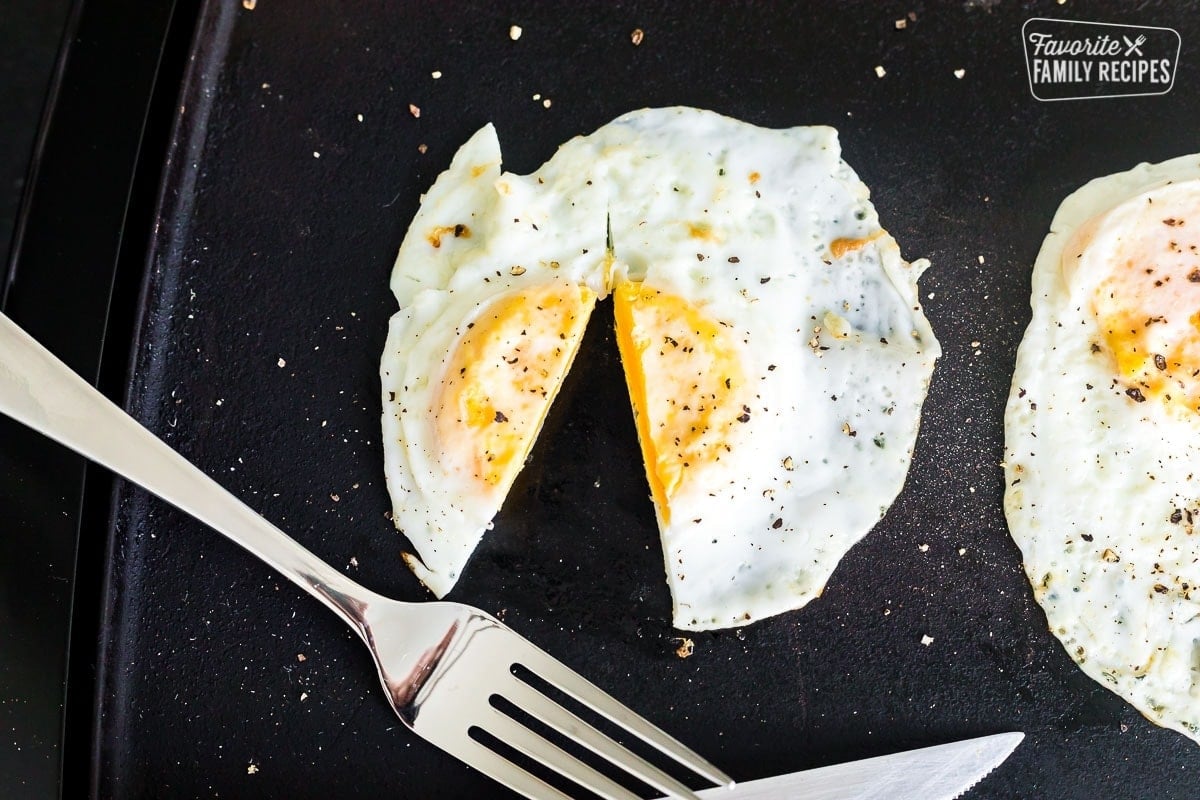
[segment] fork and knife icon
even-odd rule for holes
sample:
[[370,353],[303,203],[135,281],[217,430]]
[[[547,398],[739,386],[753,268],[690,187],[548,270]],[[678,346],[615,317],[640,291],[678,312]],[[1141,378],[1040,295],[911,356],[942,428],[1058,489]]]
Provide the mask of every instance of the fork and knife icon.
[[1132,41],[1127,36],[1121,36],[1126,46],[1125,57],[1129,57],[1130,55],[1135,53],[1139,56],[1144,56],[1140,48],[1146,41],[1145,35],[1139,35],[1136,40]]

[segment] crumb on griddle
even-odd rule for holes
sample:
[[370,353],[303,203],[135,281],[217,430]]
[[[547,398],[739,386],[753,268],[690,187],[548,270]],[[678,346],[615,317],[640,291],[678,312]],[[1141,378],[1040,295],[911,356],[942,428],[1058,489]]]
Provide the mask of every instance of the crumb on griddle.
[[694,640],[684,637],[678,637],[672,640],[678,642],[678,646],[675,651],[676,655],[681,659],[685,659],[693,655],[695,647]]
[[631,42],[634,46],[638,46],[643,42],[644,36],[644,32],[641,28],[637,28],[632,31],[630,36]]

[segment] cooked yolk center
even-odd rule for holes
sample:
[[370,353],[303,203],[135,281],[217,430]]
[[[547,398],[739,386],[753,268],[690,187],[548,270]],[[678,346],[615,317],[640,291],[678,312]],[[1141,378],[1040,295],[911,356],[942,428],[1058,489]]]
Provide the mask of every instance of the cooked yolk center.
[[1155,194],[1152,203],[1144,202],[1133,218],[1122,221],[1120,237],[1114,239],[1104,262],[1108,275],[1098,283],[1092,298],[1094,311],[1101,328],[1102,347],[1112,355],[1119,379],[1126,385],[1127,393],[1136,400],[1152,399],[1195,412],[1200,411],[1200,195],[1183,185]]
[[574,357],[597,296],[586,286],[550,284],[501,296],[486,308],[462,337],[449,362],[436,416],[436,426],[443,462],[474,477],[488,493],[506,494],[528,455],[554,397]]
[[740,427],[750,420],[751,409],[742,402],[747,389],[736,347],[729,330],[683,299],[634,281],[619,284],[613,293],[616,336],[628,386],[651,493],[664,521],[669,521],[669,500],[687,484],[690,476],[729,452]]

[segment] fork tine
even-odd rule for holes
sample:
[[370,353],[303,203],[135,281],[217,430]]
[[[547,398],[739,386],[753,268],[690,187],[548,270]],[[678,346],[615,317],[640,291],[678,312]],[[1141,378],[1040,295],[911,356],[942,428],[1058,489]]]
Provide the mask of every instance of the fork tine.
[[499,783],[532,800],[572,800],[571,798],[482,744],[470,738],[464,729],[460,737],[455,737],[454,741],[438,741],[438,745],[456,757]]
[[693,800],[699,800],[691,789],[641,757],[616,742],[532,686],[515,678],[503,693],[504,698],[527,713],[656,789],[668,795]]
[[477,725],[510,746],[570,779],[589,791],[609,800],[641,800],[638,796],[512,718],[493,708],[488,723],[476,721]]
[[630,710],[612,697],[560,662],[526,641],[525,653],[514,660],[539,677],[598,714],[613,722],[710,781],[720,785],[733,785],[732,779],[700,756]]

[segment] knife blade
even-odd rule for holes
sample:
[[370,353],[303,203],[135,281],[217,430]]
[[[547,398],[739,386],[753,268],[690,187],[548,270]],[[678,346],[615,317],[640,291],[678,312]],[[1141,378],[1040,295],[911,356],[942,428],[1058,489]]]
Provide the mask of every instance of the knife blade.
[[1025,737],[1023,733],[1015,732],[987,736],[735,784],[734,788],[717,787],[697,792],[701,800],[953,800],[967,791],[1005,760]]

